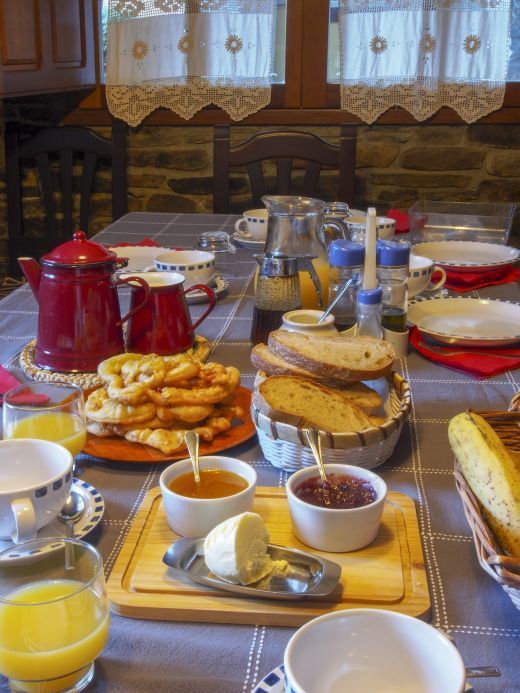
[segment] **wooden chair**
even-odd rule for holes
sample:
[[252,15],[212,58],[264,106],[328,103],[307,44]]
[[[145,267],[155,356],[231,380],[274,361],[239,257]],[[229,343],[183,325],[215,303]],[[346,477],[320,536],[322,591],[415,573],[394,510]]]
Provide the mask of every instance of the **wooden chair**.
[[354,197],[357,128],[353,126],[342,125],[340,145],[334,145],[311,133],[294,131],[275,131],[256,134],[246,141],[235,146],[230,146],[230,127],[223,124],[214,127],[214,213],[225,213],[230,211],[230,183],[229,170],[231,166],[246,166],[248,174],[254,205],[260,205],[262,196],[267,193],[262,161],[275,160],[277,173],[275,194],[286,195],[293,194],[293,160],[305,162],[303,181],[299,193],[307,197],[316,196],[316,191],[322,167],[339,169],[337,199],[352,204]]
[[[21,139],[19,123],[10,122],[6,124],[5,136],[7,187],[7,205],[10,273],[14,276],[20,275],[17,257],[25,255],[41,255],[71,237],[74,230],[80,229],[88,233],[88,228],[93,187],[98,160],[109,160],[112,168],[112,219],[117,219],[127,212],[126,151],[126,126],[122,121],[114,120],[111,140],[104,139],[86,128],[65,126],[47,128],[27,139]],[[22,164],[31,160],[35,161],[40,184],[45,224],[43,237],[24,233],[22,188],[21,179]],[[73,218],[74,189],[73,170],[79,156],[82,156],[82,169],[79,184],[79,220]],[[59,182],[56,186],[55,165],[54,160],[59,164]],[[58,205],[54,188],[58,188],[62,204]]]

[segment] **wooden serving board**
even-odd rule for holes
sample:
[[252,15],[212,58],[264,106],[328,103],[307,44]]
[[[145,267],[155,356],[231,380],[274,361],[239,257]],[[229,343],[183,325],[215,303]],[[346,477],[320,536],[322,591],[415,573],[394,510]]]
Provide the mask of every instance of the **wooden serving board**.
[[341,582],[337,590],[324,600],[293,602],[238,597],[193,583],[163,563],[162,558],[169,545],[178,538],[168,526],[159,487],[148,492],[123,545],[108,582],[108,590],[112,611],[123,616],[139,618],[201,622],[298,626],[326,612],[352,608],[384,608],[423,618],[429,614],[430,600],[414,501],[402,493],[388,493],[380,531],[375,541],[363,550],[349,553],[329,553],[315,551],[300,543],[293,534],[285,490],[279,488],[257,487],[254,510],[262,516],[270,534],[270,542],[277,545],[300,548],[323,556],[342,565]]
[[[89,433],[82,452],[96,457],[119,462],[150,463],[165,462],[187,458],[187,451],[184,443],[178,451],[170,455],[166,455],[159,450],[143,444],[130,442],[122,438],[112,437],[104,438],[95,436]],[[244,410],[244,416],[242,420],[235,422],[228,431],[217,434],[211,442],[200,440],[199,455],[211,455],[228,449],[253,437],[256,433],[256,428],[251,418],[250,409],[252,392],[241,385],[236,391],[236,395],[233,404],[241,406]]]

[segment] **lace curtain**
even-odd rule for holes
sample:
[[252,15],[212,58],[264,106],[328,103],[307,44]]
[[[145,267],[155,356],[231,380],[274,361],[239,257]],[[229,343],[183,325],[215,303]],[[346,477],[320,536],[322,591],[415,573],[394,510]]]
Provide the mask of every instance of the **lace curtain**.
[[467,122],[473,122],[501,106],[503,102],[509,52],[510,28],[510,0],[339,0],[341,107],[359,116],[364,122],[371,123],[391,106],[397,105],[406,109],[419,121],[425,120],[443,106],[450,106]]
[[223,108],[233,120],[240,120],[269,104],[271,96],[271,76],[273,71],[275,0],[108,0],[106,90],[108,106],[112,114],[133,126],[137,125],[151,112],[161,106],[171,109],[187,120],[210,102]]

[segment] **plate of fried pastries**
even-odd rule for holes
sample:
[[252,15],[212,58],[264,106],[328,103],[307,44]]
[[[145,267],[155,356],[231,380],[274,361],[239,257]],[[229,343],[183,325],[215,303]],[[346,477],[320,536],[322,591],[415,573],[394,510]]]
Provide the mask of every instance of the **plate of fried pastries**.
[[159,462],[185,458],[187,453],[183,438],[187,430],[194,430],[200,435],[200,454],[211,454],[231,447],[252,437],[256,431],[249,412],[251,392],[240,385],[240,373],[236,368],[213,362],[204,363],[191,353],[165,356],[126,353],[114,356],[102,362],[98,368],[98,374],[105,385],[88,393],[86,404],[88,438],[83,452],[96,457],[123,462]]

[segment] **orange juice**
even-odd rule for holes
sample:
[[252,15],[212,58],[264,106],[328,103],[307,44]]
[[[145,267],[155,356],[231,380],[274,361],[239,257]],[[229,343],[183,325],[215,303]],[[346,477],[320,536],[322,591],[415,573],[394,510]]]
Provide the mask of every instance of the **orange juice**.
[[[99,595],[79,581],[61,579],[36,582],[18,589],[5,596],[11,603],[0,605],[0,672],[10,679],[17,680],[17,690],[54,692],[72,686],[86,674],[90,665],[104,648],[108,633],[109,617],[104,595]],[[46,681],[42,685],[37,681]]]
[[84,447],[87,433],[85,424],[79,416],[65,412],[49,412],[47,413],[35,414],[15,421],[3,435],[7,438],[32,438],[48,440],[61,444],[75,457]]

